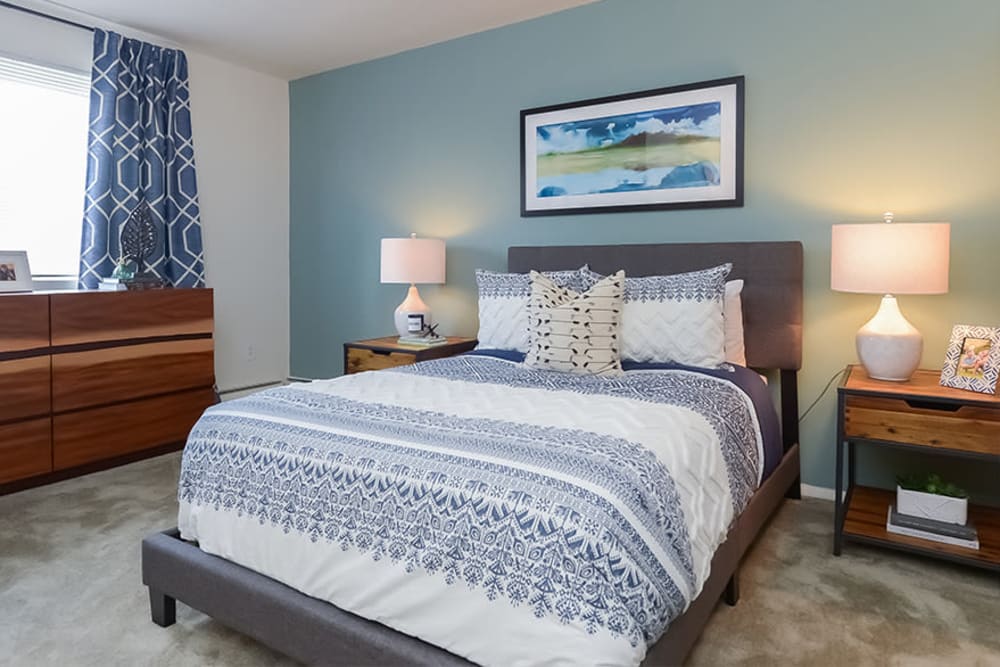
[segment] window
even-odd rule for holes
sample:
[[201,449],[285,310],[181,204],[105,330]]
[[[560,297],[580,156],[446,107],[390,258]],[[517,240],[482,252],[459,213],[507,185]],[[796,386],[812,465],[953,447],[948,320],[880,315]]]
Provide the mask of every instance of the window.
[[0,57],[0,250],[27,250],[33,276],[77,276],[85,189],[90,80],[88,75]]

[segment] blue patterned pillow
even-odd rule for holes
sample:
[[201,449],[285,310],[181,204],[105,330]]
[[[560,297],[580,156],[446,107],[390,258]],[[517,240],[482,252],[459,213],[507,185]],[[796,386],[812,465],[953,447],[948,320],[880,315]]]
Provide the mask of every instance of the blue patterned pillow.
[[[725,352],[724,300],[726,278],[733,266],[729,263],[704,270],[670,275],[626,278],[621,328],[621,360],[644,362],[675,363],[701,367],[716,367],[726,361]],[[584,288],[588,289],[605,277],[586,268],[584,274]]]
[[[476,273],[479,313],[478,349],[516,350],[520,352],[528,352],[528,320],[527,307],[531,292],[530,274],[501,273],[478,269]],[[582,293],[583,277],[586,266],[576,270],[548,272],[544,274],[563,287]]]

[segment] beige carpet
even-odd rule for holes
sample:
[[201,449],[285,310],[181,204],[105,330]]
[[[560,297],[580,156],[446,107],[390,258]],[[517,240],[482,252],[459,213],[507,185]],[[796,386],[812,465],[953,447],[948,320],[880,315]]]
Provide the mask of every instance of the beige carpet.
[[[0,498],[0,664],[21,666],[152,665],[283,665],[289,661],[179,603],[177,624],[164,630],[149,622],[146,593],[139,578],[139,541],[146,533],[175,525],[175,489],[180,456],[174,454],[66,482]],[[688,663],[695,665],[1000,665],[1000,576],[882,550],[848,546],[840,559],[830,556],[832,503],[787,501],[743,567],[742,600],[735,609],[720,605]]]

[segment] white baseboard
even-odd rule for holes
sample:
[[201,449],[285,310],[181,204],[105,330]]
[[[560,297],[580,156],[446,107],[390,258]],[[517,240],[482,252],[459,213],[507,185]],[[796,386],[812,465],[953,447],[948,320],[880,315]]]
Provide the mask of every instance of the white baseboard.
[[805,484],[801,484],[801,496],[806,497],[820,499],[831,501],[835,500],[835,490],[832,488]]
[[219,394],[221,401],[227,401],[246,396],[263,390],[269,388],[286,384],[286,381],[280,380],[274,380],[248,386],[220,390]]

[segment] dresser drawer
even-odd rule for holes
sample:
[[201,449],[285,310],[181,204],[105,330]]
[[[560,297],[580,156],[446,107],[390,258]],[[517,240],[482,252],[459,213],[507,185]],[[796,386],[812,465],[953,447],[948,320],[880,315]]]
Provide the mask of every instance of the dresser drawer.
[[215,393],[210,389],[196,390],[87,410],[83,410],[55,416],[53,420],[53,468],[59,470],[169,444],[184,442],[194,424],[206,408],[215,402]]
[[53,355],[52,361],[53,395],[53,411],[58,412],[112,403],[187,389],[212,387],[214,383],[213,341],[209,339],[194,339],[125,346]]
[[165,289],[140,291],[82,292],[51,295],[51,341],[54,346],[87,344],[164,336],[201,335],[211,334],[213,330],[213,294],[211,289]]
[[416,363],[416,354],[404,352],[385,352],[360,348],[348,348],[346,358],[346,365],[345,372],[348,374],[366,371],[386,369]]
[[1000,409],[968,405],[960,406],[937,402],[933,403],[902,399],[864,396],[847,396],[844,415],[844,429],[846,437],[909,443],[924,446],[1000,455]]
[[49,347],[49,297],[44,295],[22,294],[0,295],[0,354]]
[[46,418],[37,419],[0,426],[0,484],[20,479],[52,472],[51,425],[50,419]]
[[0,422],[20,420],[49,414],[50,408],[50,356],[42,356],[0,361]]

